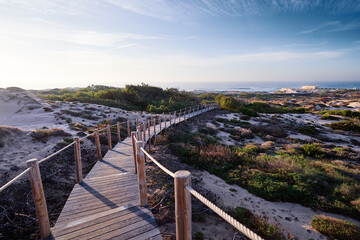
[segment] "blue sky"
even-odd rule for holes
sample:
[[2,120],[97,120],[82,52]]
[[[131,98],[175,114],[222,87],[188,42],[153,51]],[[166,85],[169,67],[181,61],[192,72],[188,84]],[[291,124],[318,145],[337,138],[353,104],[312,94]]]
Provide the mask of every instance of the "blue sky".
[[129,1],[115,0],[80,0],[74,1],[46,0],[0,0],[0,87],[18,86],[30,89],[40,89],[58,87],[79,87],[95,84],[101,84],[121,87],[127,84],[138,84],[142,82],[164,87],[196,88],[242,86],[268,86],[276,82],[286,86],[304,83],[339,82],[360,81],[360,1],[342,0],[287,0],[245,0],[241,1],[231,0],[186,0],[182,1],[168,0],[133,0]]

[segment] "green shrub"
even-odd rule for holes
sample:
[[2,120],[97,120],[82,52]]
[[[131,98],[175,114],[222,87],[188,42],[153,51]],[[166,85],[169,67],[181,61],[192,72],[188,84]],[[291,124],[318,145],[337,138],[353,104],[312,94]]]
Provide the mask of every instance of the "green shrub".
[[236,207],[235,209],[231,210],[230,211],[230,215],[232,215],[236,220],[240,222],[244,225],[257,233],[262,237],[265,239],[270,240],[284,240],[288,238],[284,235],[284,232],[278,225],[269,223],[268,218],[266,217],[262,217],[254,214],[249,210],[245,208],[241,207]]
[[337,115],[346,117],[355,118],[359,119],[360,117],[360,112],[356,111],[352,111],[347,109],[344,109],[340,110],[331,110],[318,112],[321,114],[326,115]]
[[329,125],[332,129],[339,130],[352,131],[356,132],[360,132],[360,126],[359,124],[349,120],[344,120],[346,121],[341,121],[332,123]]
[[302,145],[302,148],[306,155],[313,157],[320,157],[320,158],[324,156],[324,152],[321,149],[319,145],[311,143],[310,143]]
[[239,112],[248,116],[253,117],[257,117],[259,116],[257,112],[255,110],[244,107],[240,107],[238,108],[238,112]]
[[333,116],[328,113],[326,113],[322,115],[321,118],[323,120],[340,120],[340,118],[338,117]]
[[332,240],[340,240],[344,239],[349,240],[356,240],[360,239],[360,228],[354,224],[350,222],[322,215],[315,215],[312,220],[311,222],[311,226],[318,231],[323,234],[327,236]]
[[306,126],[304,127],[298,128],[298,130],[301,134],[308,135],[314,135],[318,133],[317,129],[313,126]]
[[31,132],[31,137],[35,140],[43,142],[45,142],[47,141],[49,137],[54,136],[70,136],[72,135],[68,133],[61,129],[57,129],[55,128],[53,129],[38,129]]

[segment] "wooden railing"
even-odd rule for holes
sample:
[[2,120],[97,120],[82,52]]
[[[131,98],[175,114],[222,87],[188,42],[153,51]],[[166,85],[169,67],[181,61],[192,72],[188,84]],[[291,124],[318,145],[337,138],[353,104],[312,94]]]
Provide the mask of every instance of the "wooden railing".
[[[144,150],[145,142],[148,142],[149,151],[152,143],[149,141],[151,133],[151,124],[153,127],[154,144],[156,144],[156,119],[160,127],[160,132],[172,125],[176,124],[182,119],[184,120],[195,115],[212,109],[216,107],[216,105],[199,105],[194,107],[182,109],[171,113],[152,116],[147,121],[147,127],[145,122],[141,124],[136,119],[136,131],[130,132],[131,128],[129,120],[125,122],[117,123],[113,125],[109,125],[105,128],[99,129],[94,129],[94,132],[81,138],[76,136],[71,143],[54,153],[40,160],[36,159],[31,159],[27,161],[28,168],[26,169],[0,188],[0,193],[2,192],[18,180],[28,173],[29,173],[30,180],[40,231],[41,238],[44,239],[51,235],[50,224],[46,202],[39,166],[42,163],[48,160],[74,145],[74,152],[76,172],[76,182],[80,184],[83,180],[80,142],[84,139],[94,135],[96,146],[98,159],[101,160],[102,156],[99,135],[100,132],[107,131],[109,151],[112,147],[111,128],[116,127],[117,133],[117,139],[119,143],[121,140],[121,134],[120,130],[122,125],[127,124],[127,131],[126,136],[131,136],[133,145],[135,171],[138,175],[139,183],[140,205],[143,206],[147,205],[145,167],[145,163],[140,159],[144,159],[144,153],[159,166],[161,165]],[[148,135],[148,141],[146,141],[146,131]],[[171,175],[172,173],[168,171],[167,173]],[[169,126],[167,126],[167,121],[169,122]],[[162,123],[164,123],[164,128],[162,127]],[[163,167],[162,170],[167,169]]]
[[[154,142],[156,142],[156,134],[160,133],[154,130],[153,135],[148,130],[148,135],[146,139],[146,130],[138,127],[136,132],[131,132],[134,155],[135,169],[137,169],[139,189],[140,206],[147,206],[147,194],[145,162],[145,158],[149,159],[163,171],[174,178],[175,208],[176,234],[176,240],[188,240],[192,239],[192,223],[191,200],[191,194],[216,213],[225,220],[242,233],[251,239],[256,240],[263,240],[262,238],[239,222],[218,207],[191,187],[191,173],[188,171],[181,170],[174,173],[169,170],[152,157],[149,152],[145,148],[145,143],[147,142],[150,149],[151,138],[154,138]],[[202,112],[211,110],[217,107],[217,105],[210,105],[199,111],[195,112],[191,112],[188,114],[180,115],[178,119],[184,118],[184,120]],[[171,115],[169,119],[170,125],[176,124],[176,117],[172,124],[171,120]],[[161,121],[160,124],[160,132],[165,129],[161,129]]]

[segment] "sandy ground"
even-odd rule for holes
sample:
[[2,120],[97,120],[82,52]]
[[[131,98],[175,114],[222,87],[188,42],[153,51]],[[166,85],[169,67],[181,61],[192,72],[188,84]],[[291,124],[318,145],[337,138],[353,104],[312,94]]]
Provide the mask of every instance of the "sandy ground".
[[[37,97],[29,92],[10,92],[0,88],[0,125],[10,129],[10,133],[3,138],[5,145],[0,148],[0,177],[4,180],[8,180],[15,176],[21,171],[27,167],[26,161],[33,158],[41,159],[51,154],[54,146],[59,142],[63,140],[63,137],[52,137],[45,143],[34,140],[30,135],[33,130],[40,129],[48,129],[57,128],[62,129],[74,136],[79,132],[71,129],[66,119],[71,119],[71,122],[84,124],[88,126],[94,126],[107,119],[115,119],[119,117],[130,119],[131,123],[135,123],[136,119],[140,121],[149,115],[141,112],[135,112],[93,104],[85,104],[77,102],[58,102],[51,104],[44,100]],[[79,117],[68,114],[63,110],[67,110],[78,113],[90,112],[90,118],[98,118],[93,120],[85,116]]]
[[[259,215],[264,215],[268,216],[270,221],[279,223],[284,229],[300,239],[326,239],[324,236],[313,230],[310,226],[310,222],[314,215],[324,214],[324,215],[346,220],[354,223],[360,226],[360,222],[351,218],[336,214],[319,211],[315,211],[310,208],[297,204],[285,202],[273,202],[267,201],[250,193],[246,190],[236,185],[230,185],[221,179],[205,171],[193,173],[195,178],[201,179],[203,187],[210,190],[215,194],[220,197],[219,202],[221,202],[223,206],[230,207],[234,207],[241,206],[246,208]],[[229,191],[230,188],[237,190]]]

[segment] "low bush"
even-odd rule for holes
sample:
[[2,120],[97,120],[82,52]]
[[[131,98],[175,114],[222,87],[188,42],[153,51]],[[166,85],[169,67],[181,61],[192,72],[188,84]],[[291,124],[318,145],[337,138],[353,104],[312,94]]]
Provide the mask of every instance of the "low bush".
[[304,127],[298,128],[298,130],[301,134],[308,135],[314,135],[318,133],[317,129],[313,126],[306,126]]
[[323,115],[335,115],[347,117],[360,119],[360,112],[358,111],[352,111],[347,109],[344,109],[340,110],[331,110],[318,112]]
[[250,117],[257,117],[259,116],[257,112],[255,110],[244,107],[239,107],[238,110],[238,112],[246,115]]
[[80,123],[69,123],[69,125],[70,129],[78,131],[85,131],[89,128],[84,124]]
[[324,156],[324,152],[321,149],[319,145],[312,143],[307,143],[309,144],[304,144],[302,147],[302,149],[306,155],[313,157],[316,157],[320,158]]
[[49,137],[54,136],[54,137],[59,136],[71,136],[71,134],[64,131],[65,130],[59,129],[54,128],[52,129],[38,129],[31,132],[31,137],[35,140],[42,142],[46,142],[47,141]]
[[[275,156],[260,152],[264,149],[252,143],[244,147],[231,147],[220,145],[214,137],[203,134],[191,132],[186,126],[181,129],[171,129],[167,138],[167,142],[171,151],[182,161],[207,171],[223,179],[228,183],[235,184],[245,188],[251,193],[270,201],[283,201],[299,203],[316,209],[343,214],[359,219],[360,193],[359,168],[353,163],[340,164],[335,161],[323,159],[324,153],[319,145],[312,143],[301,146],[297,144],[286,145],[284,149],[277,151]],[[306,155],[314,157],[309,159]]]
[[334,122],[329,125],[332,129],[339,130],[351,131],[356,132],[360,132],[360,124],[357,123],[353,121],[347,120],[344,121]]
[[344,239],[349,240],[356,240],[360,239],[360,228],[356,225],[350,222],[322,215],[315,215],[312,220],[311,223],[311,227],[312,227],[321,233],[327,236],[332,240],[340,240]]
[[327,113],[326,113],[322,115],[321,118],[323,120],[340,120],[341,118],[333,116]]
[[265,239],[270,240],[282,240],[289,239],[285,236],[284,232],[278,225],[269,223],[268,218],[266,217],[259,216],[255,214],[254,214],[249,210],[245,208],[241,207],[236,207],[235,209],[231,210],[230,211],[230,215],[247,227],[251,229]]

